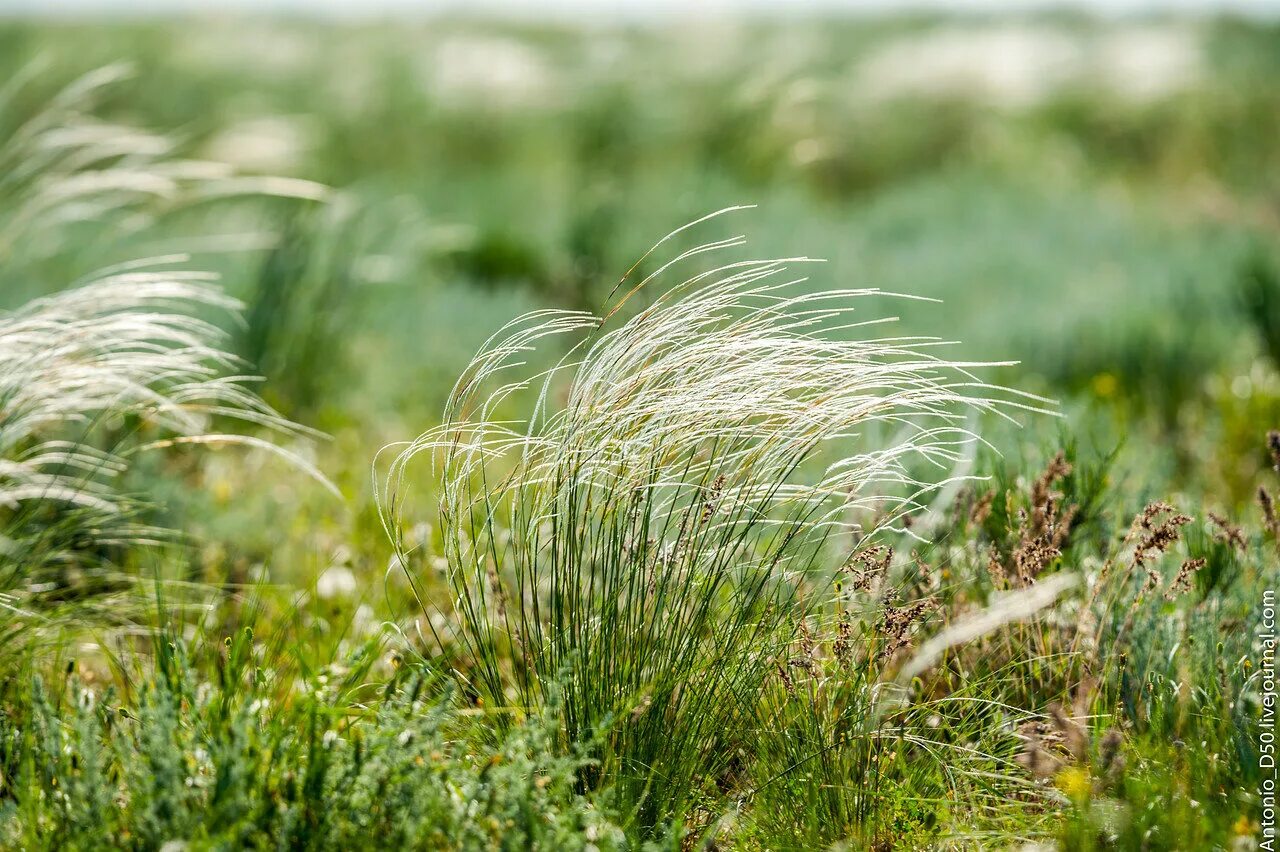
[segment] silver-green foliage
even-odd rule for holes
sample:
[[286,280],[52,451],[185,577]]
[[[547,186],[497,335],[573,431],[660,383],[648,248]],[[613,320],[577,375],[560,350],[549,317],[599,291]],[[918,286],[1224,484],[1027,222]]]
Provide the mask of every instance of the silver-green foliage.
[[[166,638],[172,650],[170,664],[154,674],[137,673],[136,694],[126,702],[110,691],[103,696],[77,686],[46,688],[38,678],[20,690],[23,716],[0,715],[0,849],[193,848],[346,850],[360,848],[443,850],[610,849],[629,848],[614,819],[574,789],[583,756],[560,753],[554,738],[557,721],[552,711],[516,725],[497,742],[488,742],[480,721],[457,714],[455,702],[422,670],[407,671],[355,719],[341,702],[315,695],[299,696],[288,709],[272,701],[259,670],[257,682],[228,673],[225,659],[220,682],[201,681],[182,641]],[[226,642],[226,654],[232,661],[254,642],[249,631]]]

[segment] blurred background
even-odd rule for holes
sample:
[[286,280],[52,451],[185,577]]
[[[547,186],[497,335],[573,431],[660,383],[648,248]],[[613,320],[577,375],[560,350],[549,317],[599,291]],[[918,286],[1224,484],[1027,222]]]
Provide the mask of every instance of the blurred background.
[[47,254],[29,245],[15,265],[0,245],[0,301],[6,310],[122,260],[184,252],[193,268],[214,270],[246,307],[243,325],[230,330],[240,354],[264,376],[263,394],[285,414],[331,434],[314,459],[352,499],[341,507],[300,476],[264,476],[253,457],[219,454],[184,473],[190,489],[165,509],[201,543],[192,557],[197,569],[244,577],[269,565],[272,578],[299,583],[337,576],[334,594],[346,594],[383,574],[388,554],[370,502],[369,464],[379,447],[432,425],[457,374],[484,338],[517,312],[548,305],[595,310],[631,264],[672,228],[730,204],[758,205],[715,227],[747,234],[751,255],[810,255],[831,261],[812,273],[815,287],[875,287],[942,300],[867,307],[902,317],[902,332],[958,340],[965,355],[1021,361],[993,378],[1062,400],[1065,418],[1016,439],[1034,444],[1060,428],[1102,444],[1127,439],[1153,493],[1170,481],[1247,504],[1259,464],[1258,434],[1280,420],[1280,265],[1280,28],[1277,2],[1081,3],[1049,9],[993,2],[936,3],[904,11],[889,2],[720,2],[691,13],[680,4],[558,2],[412,5],[408,1],[206,4],[6,0],[0,22],[1,131],[9,138],[82,75],[107,66],[120,78],[98,90],[82,125],[150,128],[190,162],[230,164],[238,173],[315,181],[333,190],[317,200],[157,193],[123,227],[84,210],[68,217],[76,239]]

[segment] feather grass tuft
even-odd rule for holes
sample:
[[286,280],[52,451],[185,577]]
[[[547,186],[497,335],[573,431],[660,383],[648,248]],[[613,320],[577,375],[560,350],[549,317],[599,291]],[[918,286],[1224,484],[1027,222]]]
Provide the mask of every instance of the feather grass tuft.
[[[621,282],[623,297],[600,316],[542,309],[508,323],[483,346],[452,391],[442,424],[395,450],[379,495],[383,522],[406,569],[414,556],[403,540],[410,464],[421,456],[431,459],[453,612],[430,623],[461,625],[448,636],[435,635],[477,697],[491,705],[539,705],[554,691],[563,697],[569,741],[588,740],[610,730],[600,772],[622,782],[623,798],[640,803],[637,818],[651,825],[684,806],[679,797],[696,786],[692,774],[722,764],[731,719],[748,711],[774,652],[812,596],[867,538],[918,510],[978,438],[965,424],[974,411],[1007,416],[1011,408],[1041,409],[1045,401],[1002,390],[978,379],[971,371],[991,364],[947,360],[931,354],[938,340],[869,336],[883,320],[854,318],[857,302],[877,290],[812,291],[788,269],[809,259],[738,261],[694,273],[627,317],[630,302],[679,265],[744,244],[740,236],[687,248],[638,283]],[[520,371],[542,346],[567,339],[567,354],[548,369]],[[503,420],[526,393],[529,416]]]
[[[69,289],[0,314],[0,645],[22,637],[28,623],[46,623],[56,611],[72,615],[61,621],[97,625],[94,610],[131,582],[122,565],[134,549],[173,540],[174,533],[147,523],[144,507],[120,486],[139,454],[181,444],[238,444],[278,454],[337,493],[331,483],[305,459],[286,448],[255,434],[225,434],[219,424],[234,424],[294,441],[318,435],[281,417],[253,392],[243,364],[227,350],[225,333],[208,317],[238,315],[241,305],[221,292],[210,273],[174,269],[188,257],[170,256],[123,263],[71,284]],[[35,115],[20,117],[19,95],[40,69],[35,64],[0,87],[0,257],[6,282],[47,290],[48,269],[73,261],[83,250],[83,226],[113,238],[138,230],[175,205],[243,193],[316,200],[326,195],[323,187],[303,181],[237,177],[228,165],[180,158],[176,142],[164,135],[101,121],[92,114],[103,94],[129,73],[126,66],[112,66],[89,73],[57,93]]]

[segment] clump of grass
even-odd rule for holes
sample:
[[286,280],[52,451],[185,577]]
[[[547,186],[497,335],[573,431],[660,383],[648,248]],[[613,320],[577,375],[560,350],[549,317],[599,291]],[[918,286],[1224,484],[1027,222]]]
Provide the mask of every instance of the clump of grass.
[[240,445],[274,452],[328,485],[327,480],[301,456],[261,437],[214,428],[230,422],[265,429],[288,438],[308,438],[312,433],[278,416],[254,394],[235,370],[239,362],[219,346],[225,333],[190,311],[199,305],[232,311],[237,304],[216,290],[202,273],[122,269],[81,287],[30,304],[0,318],[0,568],[0,590],[8,613],[32,615],[43,601],[90,594],[118,581],[123,556],[132,548],[168,538],[168,532],[143,522],[140,502],[116,486],[139,455],[178,445]]
[[[993,683],[982,676],[939,690],[935,667],[949,647],[979,638],[1007,621],[1027,616],[1009,611],[1026,592],[1016,592],[976,620],[971,617],[913,647],[947,617],[940,595],[903,578],[896,585],[877,568],[873,583],[855,582],[839,590],[835,605],[815,630],[803,622],[799,638],[778,661],[777,674],[762,692],[751,752],[750,783],[744,785],[749,835],[765,848],[825,848],[841,842],[868,849],[923,848],[942,839],[993,831],[1004,821],[1034,821],[1033,809],[1042,806],[1040,793],[1011,770],[1007,732],[1009,708],[990,698]],[[1048,604],[1032,603],[1031,614]]]
[[[605,738],[598,768],[585,780],[590,786],[610,778],[646,825],[686,810],[729,770],[732,741],[753,706],[774,651],[787,643],[796,618],[825,591],[832,574],[865,539],[916,509],[935,484],[922,470],[944,479],[974,435],[964,426],[967,414],[1021,403],[969,374],[970,365],[931,355],[932,339],[858,337],[882,322],[854,320],[854,305],[870,290],[806,291],[783,260],[743,261],[695,273],[627,318],[630,300],[679,263],[743,244],[734,238],[691,247],[638,283],[622,280],[622,297],[603,315],[541,310],[509,323],[487,343],[455,386],[441,426],[400,447],[380,495],[384,522],[404,566],[412,559],[403,537],[409,464],[427,455],[436,475],[441,541],[457,630],[435,639],[448,650],[467,689],[486,705],[540,706],[552,692],[563,696],[567,742]],[[547,371],[498,384],[539,345],[558,337],[573,341],[568,354]],[[499,419],[513,395],[532,390],[531,413],[518,423]]]
[[268,382],[267,396],[292,417],[315,415],[345,371],[344,329],[351,323],[357,275],[354,268],[368,229],[354,204],[346,199],[317,208],[291,211],[280,238],[264,260],[246,314],[238,349],[248,362],[256,366]]
[[[142,454],[176,446],[244,445],[278,454],[331,488],[326,478],[299,454],[250,431],[302,442],[317,435],[280,417],[252,391],[243,363],[227,351],[226,335],[209,317],[235,317],[240,305],[216,288],[214,275],[177,268],[187,258],[171,256],[116,265],[80,279],[64,291],[0,312],[0,642],[18,641],[57,604],[94,598],[128,581],[120,570],[135,548],[171,538],[168,532],[147,522],[144,505],[121,484]],[[29,117],[18,115],[18,96],[31,81],[19,74],[0,93],[0,256],[6,281],[44,293],[51,288],[42,262],[53,258],[70,267],[80,262],[81,223],[104,222],[111,237],[146,227],[159,212],[178,204],[243,193],[319,199],[324,188],[306,181],[239,178],[228,165],[181,159],[174,141],[158,133],[102,122],[91,115],[99,99],[127,73],[114,65],[82,76]],[[90,616],[85,607],[69,615]]]
[[1276,366],[1280,366],[1280,274],[1272,257],[1260,248],[1256,248],[1240,264],[1237,274],[1237,299],[1241,312],[1256,334],[1260,347]]

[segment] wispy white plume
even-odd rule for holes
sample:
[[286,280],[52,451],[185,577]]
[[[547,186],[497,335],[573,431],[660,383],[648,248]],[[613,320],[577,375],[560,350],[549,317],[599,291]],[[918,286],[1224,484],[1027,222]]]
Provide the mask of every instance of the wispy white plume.
[[[17,251],[29,259],[51,256],[65,249],[66,231],[80,223],[106,224],[120,232],[136,231],[150,223],[157,212],[185,204],[236,195],[270,195],[309,200],[323,199],[329,191],[318,183],[292,178],[243,176],[227,163],[181,157],[174,138],[145,129],[106,122],[92,114],[104,94],[130,76],[131,68],[125,63],[98,68],[65,87],[40,111],[22,121],[8,137],[0,140],[0,258],[9,262]],[[41,69],[35,64],[0,88],[0,117],[13,121],[15,97]]]
[[[11,611],[26,592],[62,582],[41,573],[47,566],[82,567],[118,550],[164,539],[167,532],[140,524],[135,502],[120,493],[119,482],[138,454],[177,444],[241,444],[279,454],[333,488],[308,462],[287,449],[256,435],[221,434],[218,423],[237,424],[291,439],[315,435],[279,416],[252,391],[242,363],[227,350],[225,333],[210,320],[234,315],[241,306],[217,289],[211,274],[174,269],[188,258],[171,256],[120,264],[71,284],[70,289],[0,313],[0,588]],[[172,205],[240,193],[320,199],[324,188],[304,181],[238,177],[226,164],[182,159],[169,136],[101,121],[93,115],[101,94],[129,73],[123,65],[99,69],[68,85],[31,117],[17,118],[18,94],[38,76],[38,64],[0,86],[0,125],[11,129],[0,141],[0,260],[7,281],[47,276],[39,261],[69,259],[81,250],[72,228],[85,222],[110,235],[134,229]]]
[[[805,587],[820,587],[849,555],[847,547],[920,507],[977,438],[965,425],[971,413],[1036,407],[1045,402],[986,385],[970,371],[990,364],[948,360],[933,354],[938,340],[877,335],[883,320],[853,314],[872,289],[814,291],[789,270],[809,259],[737,261],[692,274],[635,311],[628,302],[683,266],[744,243],[735,237],[687,248],[635,285],[625,278],[604,317],[558,309],[533,312],[506,325],[483,346],[452,391],[442,425],[399,447],[379,492],[383,521],[406,567],[413,556],[402,542],[410,464],[421,455],[431,458],[448,577],[453,589],[457,636],[437,637],[443,645],[461,645],[468,675],[489,701],[537,700],[553,682],[571,707],[570,724],[589,730],[643,695],[664,711],[651,715],[665,729],[625,760],[652,767],[685,735],[694,750],[710,747],[699,713],[724,713],[729,694],[760,672],[775,626]],[[542,372],[525,366],[542,346],[566,342],[562,359]]]

